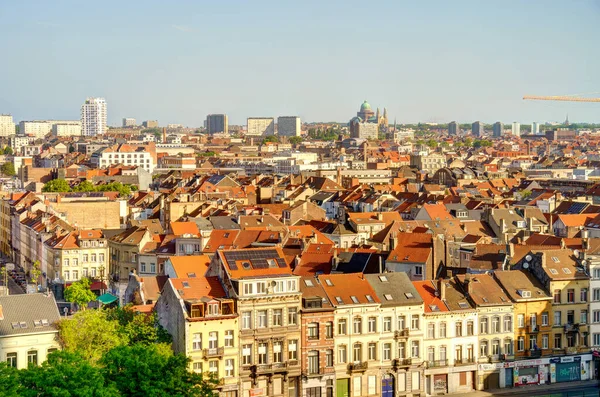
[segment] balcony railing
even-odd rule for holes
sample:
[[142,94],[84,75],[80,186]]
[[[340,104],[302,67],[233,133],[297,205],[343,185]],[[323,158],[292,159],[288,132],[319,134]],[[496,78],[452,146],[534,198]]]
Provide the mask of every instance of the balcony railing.
[[367,370],[368,368],[368,362],[359,362],[357,363],[352,363],[348,365],[348,370],[351,372],[363,372]]
[[527,325],[527,329],[526,332],[531,334],[534,333],[538,333],[539,331],[540,330],[538,325],[533,325],[535,326],[530,325]]
[[475,362],[474,358],[464,358],[460,359],[455,359],[454,362],[455,365],[467,365],[475,363]]
[[400,359],[394,359],[392,363],[392,366],[397,368],[399,367],[403,367],[410,366],[412,363],[412,359],[410,358],[402,358]]
[[329,374],[333,374],[335,372],[335,368],[333,367],[322,367],[318,368],[309,368],[309,370],[302,374],[308,377],[317,377]]
[[579,332],[579,324],[565,324],[564,327],[564,332]]
[[538,358],[542,356],[542,350],[540,349],[531,349],[527,351],[529,357],[534,358]]
[[222,358],[224,353],[224,349],[223,347],[219,347],[217,348],[211,348],[203,349],[203,359],[216,358]]
[[510,354],[504,354],[500,355],[501,360],[510,361],[510,360],[514,360],[514,355]]
[[401,339],[408,338],[409,334],[409,329],[407,328],[403,328],[405,329],[395,331],[394,336],[394,338],[399,339]]
[[432,361],[428,361],[428,367],[432,368],[437,367],[444,367],[448,366],[448,360],[436,360]]

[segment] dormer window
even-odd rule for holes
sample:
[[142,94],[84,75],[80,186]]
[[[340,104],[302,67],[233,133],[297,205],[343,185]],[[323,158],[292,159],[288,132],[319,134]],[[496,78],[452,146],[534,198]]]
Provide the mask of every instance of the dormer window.
[[217,303],[209,303],[208,305],[207,303],[208,309],[208,315],[211,316],[215,316],[219,314],[219,304]]

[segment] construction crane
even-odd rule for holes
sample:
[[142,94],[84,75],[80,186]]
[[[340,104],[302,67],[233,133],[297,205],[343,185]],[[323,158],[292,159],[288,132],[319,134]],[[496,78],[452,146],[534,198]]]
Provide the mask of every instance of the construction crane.
[[[574,95],[552,96],[541,96],[527,95],[523,97],[523,100],[534,100],[555,101],[559,101],[582,102],[600,102],[600,98],[592,98],[582,97],[581,94],[576,94]],[[596,92],[592,94],[597,94]]]

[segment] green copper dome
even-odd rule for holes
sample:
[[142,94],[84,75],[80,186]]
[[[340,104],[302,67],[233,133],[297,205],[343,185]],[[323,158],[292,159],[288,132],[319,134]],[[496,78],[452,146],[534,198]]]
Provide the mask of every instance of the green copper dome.
[[361,106],[361,111],[366,111],[371,110],[371,107],[369,103],[365,100]]

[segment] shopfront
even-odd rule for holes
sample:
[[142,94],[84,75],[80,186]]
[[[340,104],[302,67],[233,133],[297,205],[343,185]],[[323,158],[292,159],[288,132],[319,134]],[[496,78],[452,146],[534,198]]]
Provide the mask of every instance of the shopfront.
[[569,356],[550,358],[550,377],[552,383],[557,383],[592,379],[591,378],[591,372],[593,368],[592,360],[593,358],[592,354],[584,354],[586,355]]

